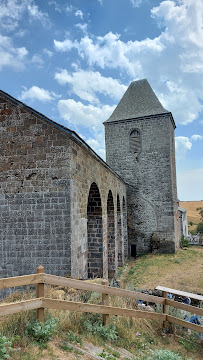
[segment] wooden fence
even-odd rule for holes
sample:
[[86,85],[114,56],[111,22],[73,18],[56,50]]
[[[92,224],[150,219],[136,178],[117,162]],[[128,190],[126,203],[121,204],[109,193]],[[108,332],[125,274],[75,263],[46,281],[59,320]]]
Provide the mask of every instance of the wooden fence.
[[[155,296],[108,286],[108,281],[103,279],[102,286],[85,281],[45,274],[42,265],[37,268],[36,274],[0,279],[0,289],[36,284],[36,298],[34,299],[11,303],[4,303],[0,304],[0,316],[13,314],[31,310],[36,310],[36,318],[43,323],[44,319],[44,309],[46,308],[50,309],[67,310],[81,312],[87,312],[103,314],[103,323],[107,324],[109,320],[109,316],[112,315],[127,317],[141,318],[158,320],[163,323],[163,326],[166,327],[168,322],[179,325],[183,327],[203,333],[203,326],[197,325],[175,317],[168,315],[168,306],[184,310],[198,315],[203,316],[203,309],[168,299],[163,291],[162,297]],[[102,293],[102,305],[62,300],[50,299],[45,297],[45,284],[72,288],[80,290],[84,290]],[[109,306],[109,295],[113,295],[118,297],[129,298],[163,305],[163,312],[160,313],[138,310],[116,307]]]

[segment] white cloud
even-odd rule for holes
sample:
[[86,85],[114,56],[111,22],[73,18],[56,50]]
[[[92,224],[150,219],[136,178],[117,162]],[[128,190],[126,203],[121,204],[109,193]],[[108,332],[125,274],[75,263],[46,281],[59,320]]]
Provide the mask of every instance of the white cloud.
[[104,77],[98,72],[80,70],[71,74],[67,72],[68,71],[63,69],[59,72],[55,74],[55,78],[61,85],[68,84],[72,85],[72,91],[78,96],[82,99],[91,102],[96,103],[100,102],[99,101],[95,94],[102,94],[107,95],[115,99],[119,100],[123,95],[127,88],[125,85],[121,85],[117,79],[113,79],[110,77]]
[[11,31],[15,29],[18,25],[18,21],[21,19],[22,15],[26,8],[27,4],[27,0],[11,0],[3,1],[5,0],[0,0],[0,25],[8,31]]
[[98,133],[99,131],[103,131],[103,127],[102,122],[109,118],[115,107],[116,106],[103,105],[105,106],[96,107],[92,105],[85,105],[80,102],[77,102],[72,99],[65,100],[59,100],[58,105],[59,112],[62,118],[67,121],[74,126],[78,126],[79,125],[87,128],[91,128],[92,132]]
[[120,70],[122,77],[127,80],[130,76],[132,80],[143,78],[147,78],[167,109],[172,112],[176,123],[186,124],[194,121],[203,109],[203,95],[202,91],[203,85],[203,4],[202,0],[188,0],[174,1],[168,0],[162,2],[151,10],[151,15],[157,23],[162,25],[159,36],[150,39],[123,42],[118,34],[109,33],[103,36],[86,36],[77,41],[72,41],[68,38],[63,41],[55,41],[55,48],[59,51],[69,51],[76,49],[82,61],[87,61],[88,65],[92,67],[96,66],[102,69],[108,68],[113,69]]
[[12,31],[16,29],[19,25],[19,21],[22,19],[23,15],[27,12],[30,20],[37,20],[41,22],[43,26],[50,26],[50,21],[47,13],[42,12],[39,8],[35,3],[34,0],[0,0],[0,26],[7,30],[8,31]]
[[62,10],[59,4],[55,1],[49,1],[48,4],[50,6],[54,6],[55,11],[59,13],[62,13]]
[[50,27],[51,24],[47,13],[42,12],[37,5],[33,4],[29,4],[27,8],[28,10],[29,16],[30,14],[31,19],[36,20],[41,22],[44,27]]
[[46,48],[45,49],[44,47],[43,52],[50,57],[54,56],[53,55],[53,52],[49,50]]
[[75,24],[75,27],[79,28],[82,32],[86,34],[87,33],[87,29],[88,25],[87,23],[81,24],[82,23],[79,23]]
[[203,198],[203,186],[202,188],[203,180],[203,168],[199,168],[201,169],[195,169],[187,171],[181,172],[177,172],[177,176],[178,192],[178,198],[183,201],[195,201],[202,200]]
[[40,55],[38,54],[36,54],[32,56],[31,62],[35,64],[39,67],[42,67],[44,63],[44,62]]
[[203,140],[203,136],[194,134],[194,135],[191,136],[191,139],[195,141],[198,140]]
[[133,7],[137,8],[140,7],[143,1],[144,0],[130,0],[131,3]]
[[81,17],[79,18],[83,19],[83,12],[82,11],[78,9],[75,13],[76,18],[77,17]]
[[54,40],[56,50],[64,52],[65,51],[69,51],[73,48],[77,49],[79,54],[82,58],[86,58],[90,66],[95,65],[99,66],[102,68],[108,67],[111,68],[118,68],[122,71],[127,71],[130,76],[136,76],[142,71],[142,67],[141,63],[139,59],[139,54],[143,53],[146,58],[147,51],[154,53],[159,53],[163,51],[164,47],[158,37],[152,40],[148,38],[144,40],[140,41],[129,41],[126,43],[120,40],[120,35],[110,32],[103,37],[99,36],[93,41],[90,37],[86,36],[79,41],[81,42],[75,41],[73,42],[69,39],[67,39],[61,42],[61,41]]
[[175,136],[175,140],[176,156],[177,160],[181,160],[184,159],[188,150],[191,150],[192,146],[192,144],[189,139],[188,137],[180,136],[176,137]]
[[36,86],[33,86],[29,89],[25,88],[25,90],[21,92],[21,94],[19,98],[23,101],[26,100],[36,100],[44,102],[49,102],[56,99],[60,96],[51,91],[40,88]]
[[67,13],[71,13],[73,10],[73,6],[71,5],[67,5],[66,7],[66,11]]
[[21,70],[24,68],[24,63],[28,54],[28,50],[24,47],[20,47],[18,48],[14,46],[12,41],[10,37],[0,35],[0,70],[4,67],[12,67]]

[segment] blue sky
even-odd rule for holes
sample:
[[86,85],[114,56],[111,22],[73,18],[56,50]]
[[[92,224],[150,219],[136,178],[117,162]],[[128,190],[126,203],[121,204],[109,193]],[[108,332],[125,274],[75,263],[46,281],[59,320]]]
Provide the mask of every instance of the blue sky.
[[172,112],[177,126],[176,133],[176,158],[178,189],[178,197],[182,200],[203,200],[203,4],[202,0],[169,0],[165,1],[149,0],[71,0],[0,0],[0,88],[54,120],[77,132],[99,155],[105,158],[104,134],[103,122],[108,118],[124,93],[131,81],[144,78],[148,80],[164,107]]

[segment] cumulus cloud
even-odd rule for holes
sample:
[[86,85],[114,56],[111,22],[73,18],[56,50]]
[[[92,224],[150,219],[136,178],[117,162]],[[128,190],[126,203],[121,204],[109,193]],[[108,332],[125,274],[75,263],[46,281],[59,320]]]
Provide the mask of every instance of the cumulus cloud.
[[68,99],[66,100],[59,100],[58,105],[59,112],[62,118],[67,121],[71,124],[75,126],[79,125],[88,128],[90,128],[96,133],[104,129],[103,128],[102,122],[109,118],[115,107],[116,106],[111,106],[107,105],[101,106],[85,105],[80,102],[77,102],[72,99]]
[[115,99],[119,100],[123,95],[127,88],[125,85],[120,84],[119,80],[108,77],[104,77],[98,72],[80,70],[71,74],[66,71],[68,70],[62,69],[61,71],[55,74],[55,78],[61,85],[68,84],[72,85],[72,91],[78,96],[82,99],[94,103],[99,103],[99,101],[95,94],[102,94],[107,95]]
[[175,141],[176,155],[177,160],[180,160],[184,159],[188,150],[191,150],[192,146],[192,144],[189,138],[187,137],[181,136],[177,136],[179,137],[175,137]]
[[42,12],[39,8],[35,3],[34,0],[0,0],[0,26],[6,30],[8,31],[12,31],[16,29],[19,25],[19,22],[24,14],[27,12],[28,16],[29,16],[29,20],[36,20],[41,22],[43,26],[50,26],[50,21],[47,13]]
[[28,54],[27,48],[23,47],[19,47],[19,48],[14,46],[12,41],[10,37],[0,35],[0,69],[1,71],[3,67],[12,67],[21,70],[24,68],[24,63]]
[[37,100],[43,102],[49,102],[54,100],[61,96],[56,94],[55,93],[48,90],[46,90],[37,86],[33,86],[29,89],[25,88],[26,89],[22,91],[20,96],[20,100]]
[[198,140],[203,140],[203,136],[195,134],[191,136],[191,139],[195,141]]
[[163,50],[164,46],[160,42],[158,37],[152,40],[148,38],[142,41],[129,41],[126,43],[120,40],[120,35],[110,32],[102,37],[100,36],[95,38],[94,40],[87,36],[86,36],[79,41],[72,42],[69,38],[63,41],[54,40],[54,43],[56,50],[64,52],[65,51],[69,51],[74,48],[78,50],[79,55],[83,58],[86,58],[89,65],[96,65],[104,69],[105,67],[114,68],[114,69],[118,68],[122,71],[127,71],[130,76],[137,76],[141,72],[142,68],[141,63],[139,59],[139,54],[144,53],[146,57],[147,50],[150,50],[152,52],[159,53]]
[[[203,83],[203,4],[202,0],[186,0],[176,1],[169,0],[160,2],[159,6],[152,8],[151,15],[158,24],[161,24],[159,36],[149,39],[149,38],[138,41],[122,41],[119,34],[108,33],[103,36],[85,36],[79,40],[72,41],[69,37],[63,41],[54,41],[56,50],[62,52],[66,51],[77,50],[82,61],[87,61],[88,65],[92,67],[96,66],[102,69],[108,68],[120,70],[122,77],[127,81],[129,77],[133,80],[143,78],[147,78],[165,106],[169,110],[173,113],[176,123],[187,124],[195,120],[203,109],[203,97],[202,93]],[[136,5],[137,1],[131,1]]]

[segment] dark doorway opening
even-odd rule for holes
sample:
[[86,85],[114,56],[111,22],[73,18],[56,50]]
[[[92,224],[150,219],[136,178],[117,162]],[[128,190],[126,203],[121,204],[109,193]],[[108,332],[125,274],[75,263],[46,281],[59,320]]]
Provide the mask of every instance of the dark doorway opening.
[[131,244],[131,257],[137,258],[136,257],[136,245],[135,244]]

